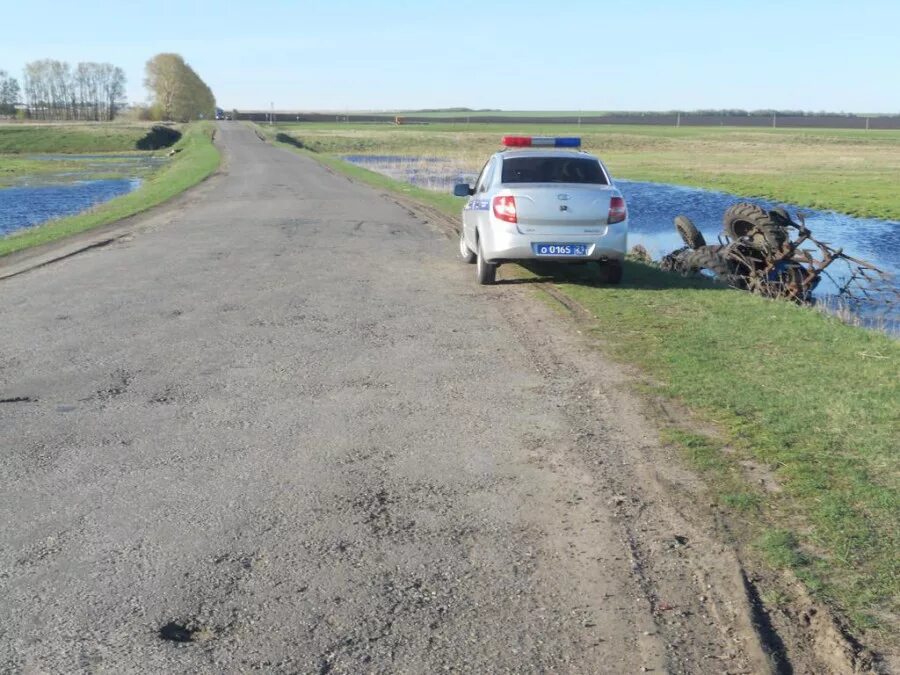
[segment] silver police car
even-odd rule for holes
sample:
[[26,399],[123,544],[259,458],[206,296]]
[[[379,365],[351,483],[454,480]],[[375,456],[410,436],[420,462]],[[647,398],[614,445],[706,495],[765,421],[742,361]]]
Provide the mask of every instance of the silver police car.
[[602,162],[596,157],[581,151],[579,138],[507,136],[503,138],[504,150],[494,154],[484,166],[474,187],[467,184],[456,184],[453,194],[469,198],[463,210],[459,248],[462,259],[468,263],[476,263],[477,278],[480,284],[494,284],[497,267],[502,263],[537,259],[571,263],[593,261],[599,265],[601,281],[614,284],[621,282],[627,240],[628,218],[625,202]]

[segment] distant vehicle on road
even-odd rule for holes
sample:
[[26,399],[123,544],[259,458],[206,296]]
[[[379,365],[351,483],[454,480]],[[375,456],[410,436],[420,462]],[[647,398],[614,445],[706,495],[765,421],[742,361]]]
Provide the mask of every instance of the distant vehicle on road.
[[580,150],[580,138],[505,136],[503,140],[504,149],[494,154],[485,164],[474,187],[467,184],[456,184],[453,195],[469,197],[463,211],[459,245],[460,255],[466,263],[475,263],[478,283],[494,284],[497,266],[503,263],[537,259],[568,263],[594,262],[598,264],[602,281],[614,284],[621,282],[627,243],[628,217],[625,201],[602,162],[596,157]]

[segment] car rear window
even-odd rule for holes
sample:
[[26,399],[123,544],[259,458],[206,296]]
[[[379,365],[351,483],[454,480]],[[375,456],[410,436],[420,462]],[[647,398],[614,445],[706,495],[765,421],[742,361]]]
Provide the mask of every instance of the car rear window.
[[568,183],[607,184],[607,180],[597,160],[585,158],[559,157],[518,157],[504,159],[502,167],[502,183]]

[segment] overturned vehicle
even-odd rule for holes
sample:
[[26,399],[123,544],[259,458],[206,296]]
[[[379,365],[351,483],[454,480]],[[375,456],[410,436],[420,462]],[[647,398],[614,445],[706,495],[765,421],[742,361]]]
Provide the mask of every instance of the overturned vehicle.
[[737,203],[727,209],[723,219],[723,232],[717,245],[707,245],[703,236],[687,216],[680,215],[675,218],[675,227],[686,245],[663,257],[659,264],[662,269],[687,275],[701,273],[713,276],[730,286],[768,297],[781,298],[805,304],[813,303],[813,292],[830,266],[839,260],[846,268],[832,278],[837,295],[856,300],[864,300],[872,293],[890,286],[888,276],[870,263],[852,257],[814,238],[800,213],[793,218],[783,207],[768,210],[751,203]]

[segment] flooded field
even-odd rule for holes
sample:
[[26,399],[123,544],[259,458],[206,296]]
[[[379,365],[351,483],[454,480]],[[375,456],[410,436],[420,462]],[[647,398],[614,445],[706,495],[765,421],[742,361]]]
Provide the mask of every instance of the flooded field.
[[141,180],[137,178],[104,179],[45,185],[14,187],[0,189],[0,237],[21,229],[34,226],[53,219],[76,214],[116,197],[132,191],[140,185]]
[[39,172],[15,175],[7,180],[8,185],[0,188],[0,236],[62,217],[74,215],[134,190],[150,175],[167,161],[166,157],[144,154],[98,154],[94,155],[42,154],[27,156],[28,160],[38,163],[41,168]]

